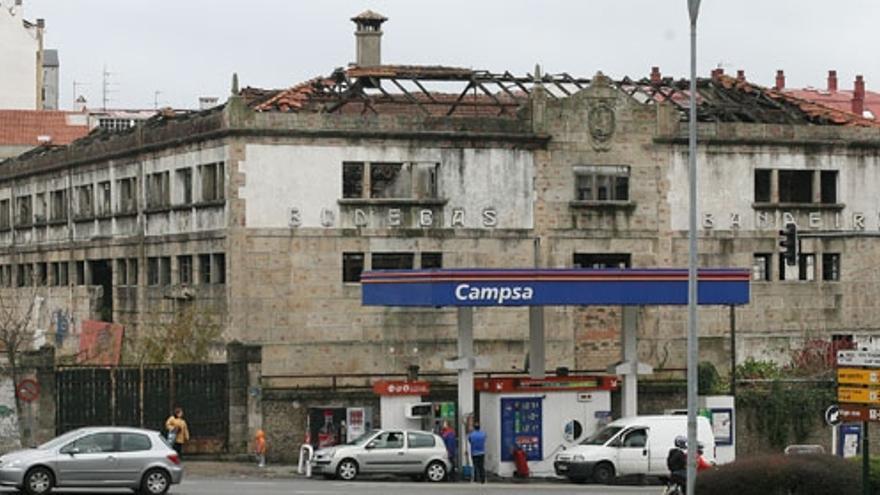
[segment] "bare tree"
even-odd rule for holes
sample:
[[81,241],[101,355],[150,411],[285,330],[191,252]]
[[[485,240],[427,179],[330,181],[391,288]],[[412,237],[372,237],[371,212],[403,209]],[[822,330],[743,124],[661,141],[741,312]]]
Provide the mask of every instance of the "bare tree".
[[197,308],[194,302],[186,302],[179,305],[172,320],[166,324],[156,325],[143,330],[137,344],[137,360],[141,363],[159,364],[172,363],[197,363],[210,361],[211,349],[222,340],[222,328],[218,321],[215,313]]
[[[21,380],[22,371],[20,367],[20,357],[25,351],[32,350],[40,336],[36,327],[35,314],[43,300],[37,293],[36,287],[7,288],[0,289],[0,345],[7,361],[5,372],[12,378],[13,384],[17,385]],[[15,394],[16,412],[21,418],[22,410],[22,404],[17,394]]]

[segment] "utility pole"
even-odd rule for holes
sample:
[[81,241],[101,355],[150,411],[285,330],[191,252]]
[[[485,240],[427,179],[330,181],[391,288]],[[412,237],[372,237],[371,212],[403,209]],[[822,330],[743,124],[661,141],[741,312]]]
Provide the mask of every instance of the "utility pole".
[[690,51],[689,132],[689,257],[688,284],[688,325],[687,348],[687,478],[686,495],[695,495],[697,449],[698,445],[697,432],[697,406],[699,346],[698,337],[697,312],[698,297],[697,285],[698,281],[697,260],[697,168],[696,155],[697,151],[696,78],[696,29],[700,0],[688,0],[688,6],[690,22]]

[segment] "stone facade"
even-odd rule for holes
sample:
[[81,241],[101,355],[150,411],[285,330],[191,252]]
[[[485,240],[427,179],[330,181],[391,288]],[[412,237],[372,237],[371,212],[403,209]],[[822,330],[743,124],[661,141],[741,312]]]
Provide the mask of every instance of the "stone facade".
[[[261,345],[263,386],[284,388],[306,380],[297,374],[398,373],[415,364],[430,372],[443,371],[443,360],[455,356],[456,318],[454,310],[361,307],[357,272],[391,262],[411,267],[569,267],[576,266],[680,267],[686,265],[686,127],[671,104],[639,102],[599,73],[587,87],[567,97],[554,97],[537,85],[516,115],[440,117],[432,115],[257,111],[238,95],[217,109],[190,115],[161,115],[129,131],[110,136],[86,138],[65,149],[36,153],[6,163],[0,173],[0,216],[7,215],[0,233],[0,270],[6,285],[17,286],[30,274],[37,274],[39,290],[50,294],[47,310],[76,313],[75,320],[105,318],[127,325],[126,343],[136,343],[139,331],[167,322],[181,305],[197,304],[223,325],[225,339]],[[738,360],[753,357],[783,360],[804,340],[839,335],[871,336],[880,324],[871,309],[877,307],[876,244],[880,203],[871,188],[880,173],[880,133],[877,128],[789,123],[700,123],[700,261],[703,266],[753,268],[765,279],[753,282],[751,303],[736,310]],[[599,370],[619,360],[619,308],[558,307],[546,310],[547,366]],[[528,318],[526,309],[482,309],[475,312],[476,351],[497,371],[522,371],[526,359]],[[684,366],[685,309],[664,307],[639,310],[640,358],[660,369]],[[703,355],[724,370],[730,361],[729,308],[700,308]],[[789,218],[799,222],[803,268],[780,271],[776,231]],[[806,180],[792,172],[811,172],[807,200],[792,191]]]

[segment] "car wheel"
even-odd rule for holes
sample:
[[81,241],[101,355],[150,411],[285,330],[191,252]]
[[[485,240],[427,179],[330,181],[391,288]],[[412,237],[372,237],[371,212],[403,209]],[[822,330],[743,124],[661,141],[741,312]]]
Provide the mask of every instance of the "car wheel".
[[425,477],[428,481],[433,482],[439,482],[445,479],[447,474],[447,470],[445,466],[442,462],[435,461],[429,464],[425,472]]
[[159,469],[147,471],[142,480],[140,493],[147,495],[164,495],[170,487],[170,477],[167,472]]
[[593,480],[600,484],[611,484],[615,478],[615,471],[613,465],[607,462],[603,462],[595,466],[592,473]]
[[338,478],[347,481],[353,480],[357,476],[358,472],[358,466],[357,462],[352,459],[343,459],[337,467],[336,473]]
[[26,473],[23,488],[28,495],[42,495],[50,493],[54,483],[54,479],[51,471],[44,467],[36,467]]

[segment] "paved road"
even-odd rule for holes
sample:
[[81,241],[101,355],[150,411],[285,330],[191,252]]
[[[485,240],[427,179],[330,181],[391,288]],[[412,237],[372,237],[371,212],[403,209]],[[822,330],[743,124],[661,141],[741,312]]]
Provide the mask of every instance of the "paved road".
[[[526,484],[492,483],[481,485],[466,483],[440,483],[436,484],[399,481],[363,481],[347,482],[320,480],[292,479],[257,480],[205,478],[189,478],[182,485],[173,486],[170,495],[353,495],[409,495],[416,493],[423,495],[523,495],[529,494],[548,495],[660,495],[663,488],[655,486],[613,486],[577,485],[562,483],[530,483]],[[132,494],[128,490],[64,490],[57,493],[84,494]],[[12,493],[2,488],[1,493]]]

